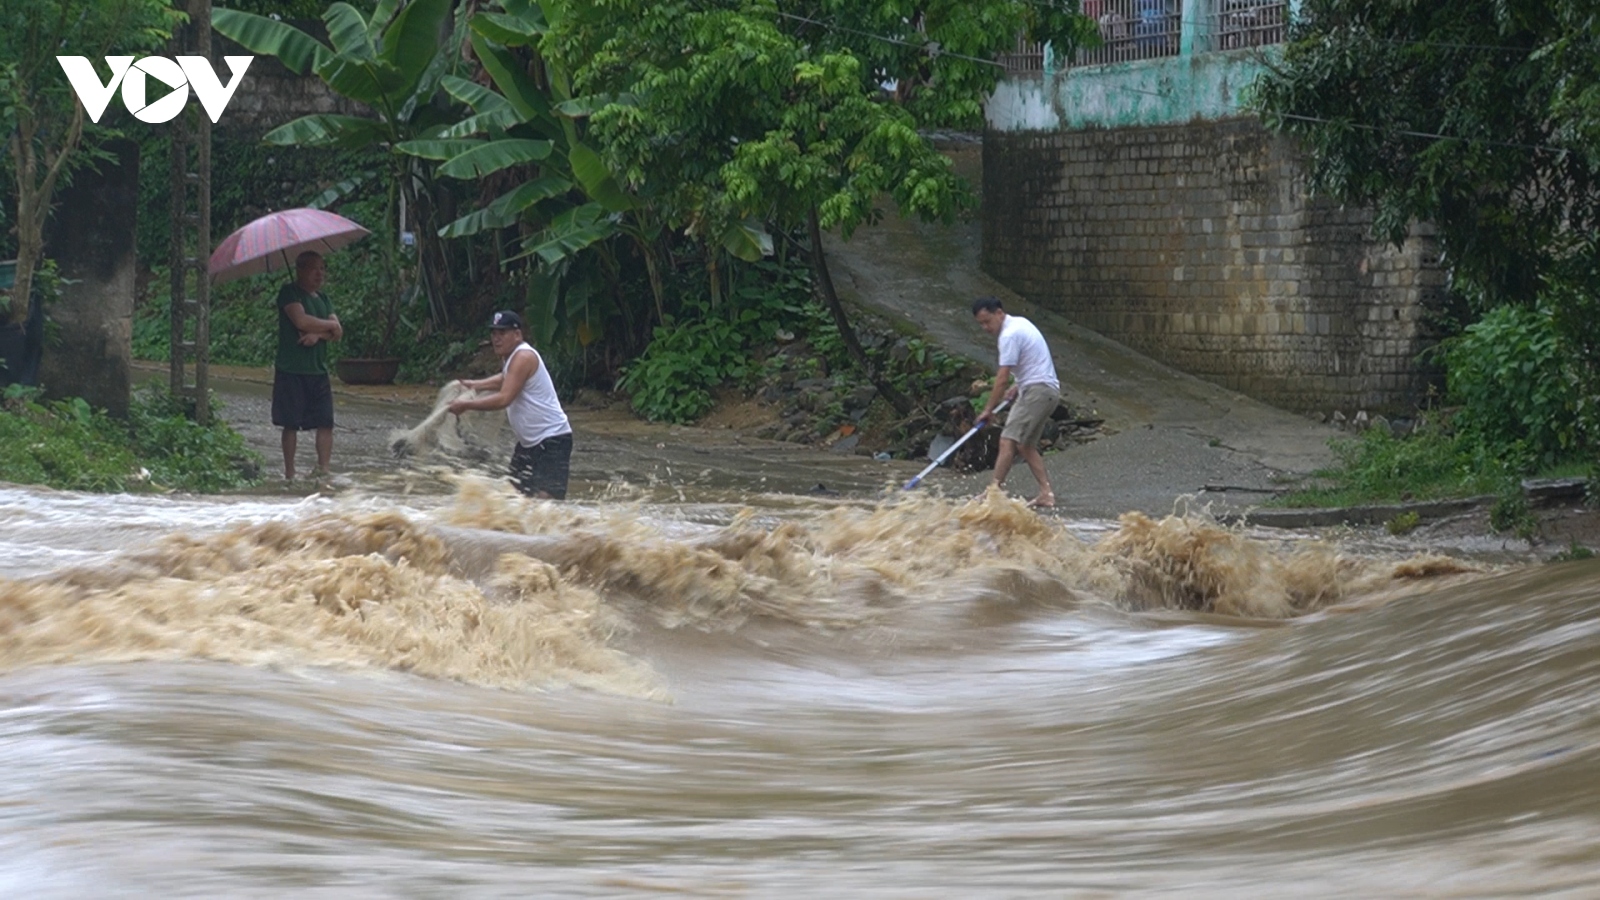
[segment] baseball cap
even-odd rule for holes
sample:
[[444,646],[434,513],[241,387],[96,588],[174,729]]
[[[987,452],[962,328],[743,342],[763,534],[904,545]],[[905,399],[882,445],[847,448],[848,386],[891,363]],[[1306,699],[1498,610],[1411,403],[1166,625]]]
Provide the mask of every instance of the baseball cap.
[[524,326],[521,317],[513,311],[498,311],[493,314],[489,326],[491,330],[498,330],[513,329],[522,330]]

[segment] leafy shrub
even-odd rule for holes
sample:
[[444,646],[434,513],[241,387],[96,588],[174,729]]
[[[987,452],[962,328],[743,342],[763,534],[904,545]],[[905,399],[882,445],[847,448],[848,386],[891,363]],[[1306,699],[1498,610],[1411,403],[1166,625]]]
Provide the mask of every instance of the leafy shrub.
[[247,470],[260,471],[260,457],[249,449],[241,436],[215,415],[221,404],[213,399],[211,424],[202,427],[185,414],[184,404],[190,402],[173,398],[163,383],[154,382],[134,393],[126,426],[133,453],[149,468],[151,482],[164,487],[197,492],[216,492],[240,488],[252,483]]
[[1527,499],[1519,484],[1513,481],[1503,486],[1495,502],[1490,510],[1489,519],[1490,527],[1497,532],[1510,532],[1523,539],[1530,540],[1537,534],[1538,524],[1530,509]]
[[1407,511],[1397,515],[1385,523],[1385,527],[1389,534],[1399,536],[1409,533],[1417,528],[1420,523],[1420,515],[1414,511]]
[[0,416],[0,478],[22,484],[44,484],[61,489],[105,492],[124,491],[137,479],[139,466],[123,430],[103,413],[92,409],[80,398],[41,403],[38,392],[13,385],[6,390]]
[[1592,549],[1579,544],[1574,539],[1569,541],[1568,547],[1550,558],[1549,562],[1561,562],[1593,559],[1596,555]]
[[742,266],[724,307],[715,310],[700,301],[685,302],[681,315],[654,329],[652,340],[641,355],[625,368],[617,386],[629,394],[635,411],[649,420],[688,423],[707,413],[714,403],[711,388],[761,373],[761,367],[750,355],[751,348],[771,342],[781,329],[808,335],[818,355],[846,358],[839,332],[820,305],[809,300],[809,281],[802,268],[765,260]]
[[1547,309],[1504,306],[1494,309],[1444,346],[1450,396],[1462,406],[1454,421],[1459,432],[1495,453],[1510,453],[1529,462],[1551,463],[1579,446],[1578,411],[1580,392],[1559,338],[1553,314]]
[[[216,363],[226,365],[259,366],[271,365],[276,352],[277,316],[274,300],[281,281],[278,275],[249,278],[213,288],[210,318],[210,358]],[[165,270],[157,270],[148,296],[136,310],[133,322],[132,350],[135,358],[166,361],[170,356],[170,282]]]
[[745,349],[745,340],[734,324],[720,317],[709,317],[701,320],[658,327],[653,340],[642,355],[628,367],[618,385],[629,393],[635,411],[648,420],[689,423],[709,411],[714,402],[709,390],[727,380],[743,377],[749,364]]
[[135,393],[127,422],[116,420],[79,398],[42,402],[37,390],[11,386],[0,403],[0,478],[18,483],[43,484],[62,489],[102,492],[119,492],[166,488],[207,492],[235,489],[251,483],[243,464],[261,465],[258,457],[246,448],[241,437],[221,421],[202,427],[183,415],[179,404],[158,385]]

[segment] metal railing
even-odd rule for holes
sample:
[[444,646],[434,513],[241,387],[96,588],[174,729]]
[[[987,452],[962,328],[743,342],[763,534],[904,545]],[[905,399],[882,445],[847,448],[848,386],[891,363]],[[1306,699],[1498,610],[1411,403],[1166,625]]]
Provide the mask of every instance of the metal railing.
[[[1081,12],[1097,22],[1102,46],[1078,49],[1071,60],[1057,60],[1073,67],[1175,56],[1181,52],[1183,25],[1180,0],[1081,0]],[[1197,5],[1203,10],[1195,21],[1194,52],[1231,50],[1272,45],[1286,41],[1289,21],[1288,0],[1207,0]],[[1013,50],[999,54],[997,60],[1009,75],[1043,72],[1045,60],[1045,45],[1027,40],[1019,33]]]
[[1288,3],[1283,0],[1215,0],[1215,10],[1203,31],[1203,50],[1231,50],[1277,44],[1286,40],[1289,18]]
[[1178,0],[1083,0],[1081,7],[1082,13],[1098,22],[1102,46],[1091,49],[1079,49],[1070,65],[1081,66],[1163,57],[1178,55],[1180,47],[1181,18]]
[[1044,44],[1027,40],[1025,34],[1018,33],[1014,49],[997,55],[997,61],[1004,67],[1005,75],[1012,75],[1044,72]]

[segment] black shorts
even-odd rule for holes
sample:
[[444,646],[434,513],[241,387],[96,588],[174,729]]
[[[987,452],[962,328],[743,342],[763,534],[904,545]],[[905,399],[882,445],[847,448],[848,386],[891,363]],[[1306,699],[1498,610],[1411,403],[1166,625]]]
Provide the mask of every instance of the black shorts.
[[275,370],[272,399],[272,424],[285,429],[308,430],[334,427],[333,401],[329,376],[325,374],[312,375],[291,373]]
[[513,453],[509,468],[512,481],[517,490],[527,496],[534,497],[544,494],[553,499],[561,500],[566,496],[573,443],[571,432],[546,438],[537,445],[530,447],[518,444]]

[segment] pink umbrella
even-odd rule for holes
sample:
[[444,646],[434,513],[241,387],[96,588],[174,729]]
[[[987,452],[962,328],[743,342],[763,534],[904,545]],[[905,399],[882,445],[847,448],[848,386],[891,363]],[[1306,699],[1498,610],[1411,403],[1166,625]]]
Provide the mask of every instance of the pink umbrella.
[[296,208],[269,213],[239,228],[220,243],[209,259],[208,270],[212,282],[216,284],[259,273],[291,269],[299,253],[309,250],[327,253],[359,240],[371,233],[364,227],[335,213],[309,208]]

